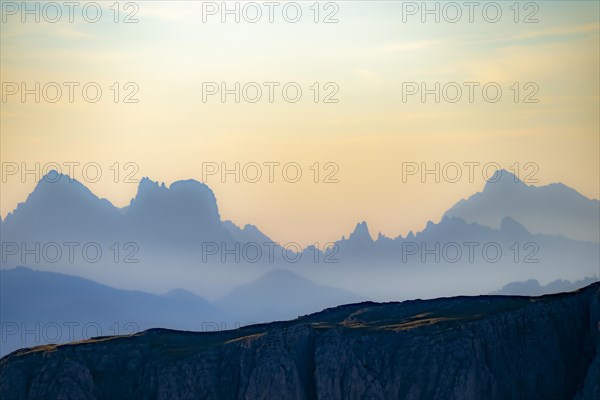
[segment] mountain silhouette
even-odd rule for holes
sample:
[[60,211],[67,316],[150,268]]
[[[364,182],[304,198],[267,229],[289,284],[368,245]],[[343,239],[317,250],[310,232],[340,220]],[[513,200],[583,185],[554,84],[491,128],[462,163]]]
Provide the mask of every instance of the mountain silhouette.
[[[548,211],[548,204],[566,210],[563,216],[586,214],[577,202],[593,207],[598,204],[561,185],[551,185],[540,188],[526,185],[504,171],[485,185],[484,191],[454,207],[437,222],[429,221],[422,231],[392,238],[379,235],[373,240],[366,222],[359,222],[348,237],[342,237],[326,250],[307,247],[297,257],[289,254],[293,249],[267,248],[264,243],[273,242],[255,226],[249,224],[241,228],[231,221],[222,221],[214,193],[208,186],[193,180],[176,181],[169,186],[144,178],[128,207],[118,208],[105,199],[100,199],[80,183],[64,175],[50,174],[42,179],[28,198],[2,222],[2,242],[24,243],[29,250],[35,241],[58,242],[70,240],[102,242],[103,258],[93,264],[79,253],[76,260],[65,262],[66,255],[57,262],[3,253],[2,268],[14,267],[18,265],[87,277],[115,286],[152,291],[166,291],[176,288],[196,290],[211,298],[223,297],[238,285],[246,283],[274,270],[292,268],[315,284],[326,284],[366,297],[383,301],[422,297],[488,293],[507,283],[532,279],[547,282],[562,279],[574,281],[598,274],[599,247],[597,242],[576,240],[562,232],[546,233],[547,229],[537,230],[526,224]],[[449,215],[458,208],[477,212],[485,221],[470,221],[462,217]],[[585,225],[591,231],[594,217],[585,216]],[[483,222],[497,218],[497,223],[492,226]],[[467,248],[465,243],[475,243],[477,247]],[[238,246],[252,241],[256,246]],[[208,252],[205,248],[206,241],[212,246]],[[132,241],[136,246],[124,247]],[[502,256],[494,259],[494,251]],[[115,252],[115,241],[120,252]],[[256,251],[260,258],[253,258]]]
[[226,229],[222,226],[215,196],[211,189],[204,184],[193,180],[188,180],[173,182],[169,187],[144,177],[139,184],[137,195],[132,199],[124,217],[126,227],[134,236],[155,242],[174,243],[183,246],[205,241],[233,241]]
[[329,286],[317,284],[288,270],[275,270],[267,273],[247,284],[239,286],[215,303],[220,308],[226,311],[233,312],[243,315],[255,322],[263,322],[272,320],[293,318],[325,308],[362,300],[360,296],[344,290]]
[[508,171],[500,170],[486,183],[483,191],[475,194],[466,199],[461,200],[448,210],[444,215],[459,217],[468,222],[473,222],[492,227],[498,227],[504,217],[510,217],[518,221],[528,230],[533,233],[560,234],[577,240],[586,241],[600,242],[600,201],[583,196],[576,191],[560,183],[556,183],[539,187],[525,184]]
[[163,295],[159,295],[142,292],[116,289],[90,280],[68,275],[49,272],[36,271],[23,267],[0,271],[0,317],[3,328],[8,324],[19,329],[16,335],[5,335],[6,342],[2,343],[3,354],[20,347],[39,343],[49,338],[37,330],[37,335],[23,335],[22,323],[28,329],[33,330],[36,323],[41,325],[41,329],[50,324],[56,324],[60,327],[62,342],[67,338],[67,324],[76,322],[80,328],[71,332],[77,336],[69,340],[81,339],[82,329],[86,324],[94,325],[91,333],[99,330],[105,334],[127,324],[131,327],[142,329],[159,326],[177,329],[202,330],[203,323],[213,321],[225,321],[227,314],[199,296],[186,291],[174,291]]
[[[117,208],[105,199],[100,199],[81,183],[65,175],[52,171],[41,179],[26,201],[22,203],[2,221],[3,241],[36,241],[53,242],[58,241],[135,242],[149,248],[157,245],[199,249],[203,241],[231,243],[235,241],[231,233],[230,223],[222,223],[214,194],[208,186],[193,180],[176,181],[168,187],[145,177],[140,181],[136,195],[127,207]],[[264,237],[256,227],[247,228],[245,236]]]
[[97,237],[103,237],[116,230],[120,216],[118,209],[105,199],[100,199],[81,183],[55,171],[51,171],[40,180],[25,202],[19,204],[15,210],[7,215],[2,225],[2,234],[16,240],[43,239],[49,235],[52,240],[80,238],[91,235]]
[[598,277],[593,278],[587,278],[573,282],[566,280],[559,279],[542,286],[537,280],[532,279],[525,281],[507,283],[502,289],[490,293],[490,295],[527,296],[539,296],[543,295],[574,291],[580,289],[598,281]]
[[357,224],[354,231],[350,235],[348,239],[350,243],[358,245],[371,243],[373,241],[370,234],[367,224],[364,220],[363,222]]
[[245,243],[253,243],[261,245],[266,242],[272,242],[272,240],[260,231],[255,225],[247,224],[242,228],[239,227],[229,220],[223,221],[224,227],[236,242]]

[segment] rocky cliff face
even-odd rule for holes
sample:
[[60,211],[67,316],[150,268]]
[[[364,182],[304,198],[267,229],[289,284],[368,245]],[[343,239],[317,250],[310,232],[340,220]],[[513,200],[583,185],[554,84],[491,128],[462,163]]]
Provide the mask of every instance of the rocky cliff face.
[[84,342],[19,350],[0,360],[0,398],[7,399],[354,399],[600,399],[600,282],[576,292],[532,298],[491,296],[455,298],[382,304],[366,303],[338,307],[292,321],[250,326],[233,331],[198,333],[154,329],[130,336],[95,338]]

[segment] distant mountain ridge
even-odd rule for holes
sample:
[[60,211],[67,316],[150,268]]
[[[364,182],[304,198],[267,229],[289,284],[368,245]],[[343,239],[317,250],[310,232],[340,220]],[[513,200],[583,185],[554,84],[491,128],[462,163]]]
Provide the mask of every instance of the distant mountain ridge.
[[591,278],[587,278],[574,282],[563,280],[556,280],[547,284],[542,286],[538,281],[534,279],[518,282],[513,282],[506,285],[501,289],[490,293],[490,295],[508,295],[513,296],[517,295],[526,296],[537,296],[557,293],[574,291],[599,281],[599,277],[595,277]]
[[[333,286],[358,295],[383,301],[409,298],[488,293],[507,283],[532,279],[547,282],[562,279],[573,281],[600,274],[600,247],[597,242],[576,240],[561,234],[534,233],[516,217],[496,215],[497,209],[488,205],[478,207],[498,219],[497,226],[491,227],[481,222],[470,222],[458,216],[444,215],[438,223],[430,221],[422,231],[392,238],[378,235],[374,241],[366,221],[358,223],[353,232],[330,244],[327,249],[306,248],[298,255],[292,249],[279,246],[254,225],[236,226],[232,221],[222,221],[214,194],[208,186],[192,180],[174,182],[169,186],[144,178],[140,183],[137,194],[126,209],[115,208],[108,200],[99,198],[78,182],[62,174],[57,184],[42,180],[25,203],[21,203],[2,223],[2,242],[11,244],[11,252],[3,252],[1,266],[7,268],[24,265],[34,268],[83,276],[116,286],[153,291],[167,291],[177,287],[202,293],[212,299],[222,297],[234,288],[258,278],[273,270],[295,270],[318,285]],[[73,241],[98,243],[103,257],[98,263],[85,257],[79,245],[76,261],[65,261],[66,248],[58,262],[45,258],[38,260],[26,254],[35,244],[60,243]],[[539,193],[538,188],[528,186],[503,175],[502,181],[486,184],[483,197],[497,197],[498,202],[517,204],[523,190]],[[538,204],[526,201],[524,215],[535,215]],[[563,207],[571,209],[571,214],[580,214],[577,206],[567,201]],[[576,198],[587,204],[595,202],[577,194]],[[466,199],[464,210],[470,204]]]
[[[120,209],[112,205],[108,200],[99,198],[78,181],[52,171],[42,178],[29,197],[4,219],[1,225],[6,237],[22,240],[52,235],[57,238],[66,237],[90,236],[94,238],[112,237],[118,232],[125,236],[161,243],[175,243],[184,245],[200,241],[229,242],[251,242],[272,241],[255,226],[238,227],[231,221],[222,221],[217,206],[217,200],[209,186],[193,180],[176,181],[169,186],[144,178],[140,180],[137,193],[128,206]],[[469,222],[498,229],[506,216],[516,221],[530,232],[565,236],[575,240],[600,242],[600,201],[586,198],[572,189],[560,184],[553,184],[541,187],[527,185],[506,170],[499,170],[486,184],[482,191],[458,202],[445,213],[444,217],[457,217]],[[355,229],[346,240],[355,244],[368,244],[373,241],[368,230],[367,223],[363,221]]]
[[108,200],[99,198],[80,182],[62,174],[54,172],[49,173],[40,180],[33,191],[27,198],[25,202],[19,203],[15,210],[8,214],[2,222],[3,234],[7,236],[22,238],[41,237],[48,235],[55,235],[59,236],[70,231],[77,231],[83,234],[93,234],[99,236],[108,234],[118,222],[120,215],[117,208],[112,205]]
[[125,224],[136,232],[163,233],[159,240],[168,240],[168,238],[175,238],[179,241],[184,241],[189,238],[192,244],[194,240],[233,241],[227,230],[222,225],[217,205],[217,201],[211,189],[204,184],[193,180],[188,180],[173,182],[169,187],[152,181],[144,177],[140,182],[137,194],[131,201],[124,218]]
[[3,235],[10,240],[72,240],[76,238],[81,240],[108,241],[117,238],[155,244],[183,247],[203,241],[230,242],[235,241],[221,221],[214,192],[207,186],[194,180],[178,181],[173,183],[168,187],[145,178],[141,179],[136,195],[125,209],[119,209],[107,200],[99,198],[79,182],[63,174],[58,174],[54,171],[43,177],[24,203],[20,203],[14,211],[8,214],[2,224]]
[[539,187],[525,184],[511,173],[505,170],[500,170],[486,184],[482,192],[475,193],[467,199],[462,199],[447,211],[444,215],[459,217],[468,222],[473,222],[492,227],[498,227],[503,217],[510,217],[518,221],[531,232],[560,235],[566,236],[574,240],[600,242],[600,201],[596,199],[590,199],[582,195],[573,189],[559,183]]
[[236,287],[228,294],[215,303],[218,307],[231,312],[236,312],[247,317],[256,322],[265,322],[275,320],[288,319],[294,316],[302,315],[335,305],[357,302],[364,300],[359,296],[348,291],[325,285],[319,285],[288,270],[275,270],[267,273],[247,284]]
[[[249,323],[293,318],[325,308],[362,300],[359,296],[337,288],[319,285],[290,271],[272,271],[253,281],[235,288],[230,294],[215,302],[210,302],[191,292],[179,289],[172,290],[162,295],[118,289],[76,276],[34,270],[24,267],[0,270],[0,324],[3,332],[0,356],[19,348],[53,342],[65,342],[69,334],[75,335],[70,340],[83,339],[86,331],[104,334],[120,332],[127,333],[157,327],[185,330],[203,331],[207,329],[221,329]],[[68,332],[68,325],[77,323],[72,332]],[[60,334],[56,339],[54,331],[57,326]],[[37,334],[25,335],[25,329]],[[46,334],[48,325],[53,334]],[[41,330],[35,331],[37,325]]]
[[[75,336],[70,340],[81,339],[87,323],[89,332],[107,332],[118,330],[122,332],[160,326],[178,329],[201,330],[203,321],[219,321],[228,319],[228,315],[204,299],[189,292],[184,297],[182,293],[176,294],[157,295],[138,291],[130,291],[117,289],[75,276],[33,270],[23,267],[0,271],[0,320],[3,332],[2,354],[30,344],[42,344],[53,338],[62,343],[71,335]],[[69,323],[77,323],[78,327],[69,332],[68,327]],[[24,335],[25,328],[31,330],[36,335]],[[50,334],[42,329],[49,326],[54,327]],[[17,331],[10,333],[13,328]],[[36,332],[36,323],[39,328]]]

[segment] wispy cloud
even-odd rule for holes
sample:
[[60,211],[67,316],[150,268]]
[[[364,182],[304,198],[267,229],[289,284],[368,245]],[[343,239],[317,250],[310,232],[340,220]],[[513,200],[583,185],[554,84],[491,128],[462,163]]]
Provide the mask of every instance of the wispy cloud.
[[549,38],[550,39],[561,40],[572,37],[596,32],[596,33],[600,32],[600,24],[596,23],[594,24],[586,24],[561,26],[540,30],[534,30],[516,35],[511,36],[490,38],[481,40],[481,39],[474,40],[470,43],[484,44],[501,43],[509,43],[512,45],[516,42],[525,42],[531,39]]
[[424,48],[435,46],[443,44],[447,42],[446,40],[420,40],[422,41],[403,42],[395,43],[383,46],[378,51],[385,52],[400,52],[418,50]]
[[97,36],[76,29],[70,28],[60,27],[55,30],[52,33],[61,38],[70,39],[87,39],[97,37]]
[[547,29],[536,31],[528,32],[524,34],[516,36],[511,38],[513,40],[518,40],[523,39],[540,37],[561,36],[569,36],[582,34],[600,31],[600,24],[596,23],[597,24],[585,24],[555,27]]

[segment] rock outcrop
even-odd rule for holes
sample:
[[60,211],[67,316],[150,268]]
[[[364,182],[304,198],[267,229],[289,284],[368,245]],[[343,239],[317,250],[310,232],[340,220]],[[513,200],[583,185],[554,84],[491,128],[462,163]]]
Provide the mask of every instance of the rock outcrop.
[[600,399],[600,282],[575,292],[537,297],[489,296],[418,300],[399,303],[363,303],[337,307],[291,321],[249,326],[231,331],[198,333],[154,329],[130,336],[102,337],[64,345],[49,345],[15,351],[0,360],[0,398],[6,399],[359,399]]

